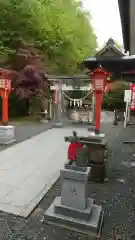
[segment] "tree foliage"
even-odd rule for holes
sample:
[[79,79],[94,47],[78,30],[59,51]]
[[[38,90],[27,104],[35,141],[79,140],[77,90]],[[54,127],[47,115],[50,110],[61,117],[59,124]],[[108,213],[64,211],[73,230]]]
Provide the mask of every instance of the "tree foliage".
[[121,51],[122,51],[122,47],[121,44],[115,41],[115,46]]
[[80,1],[70,0],[29,0],[31,1],[23,0],[0,0],[0,38],[1,36],[0,48],[3,49],[3,54],[6,54],[8,52],[16,51],[16,44],[19,38],[23,38],[27,42],[31,43],[38,49],[42,50],[44,57],[54,65],[55,62],[58,69],[65,72],[69,71],[70,68],[74,70],[76,68],[76,64],[80,62],[85,57],[94,53],[96,46],[96,38],[94,34],[93,29],[90,23],[90,16],[88,16],[88,13],[84,12],[81,6]]
[[113,110],[118,109],[124,109],[125,105],[124,100],[124,94],[125,90],[129,88],[129,86],[125,83],[123,83],[119,81],[119,82],[114,83],[113,86],[110,91],[105,94],[103,98],[102,108],[103,107],[105,109]]
[[[86,56],[94,54],[96,47],[96,38],[90,20],[90,15],[83,10],[81,1],[71,0],[28,0],[0,0],[0,64],[6,66],[15,70],[21,74],[21,77],[15,79],[19,79],[19,88],[25,89],[26,81],[30,83],[35,81],[34,77],[38,75],[35,86],[31,90],[36,89],[36,84],[41,83],[41,72],[46,71],[50,73],[54,73],[71,74],[76,72],[77,66]],[[30,65],[33,70],[33,74],[29,69],[29,77],[28,76],[28,69],[27,65]],[[32,78],[31,80],[28,81],[29,78]],[[23,47],[21,46],[23,41]],[[27,68],[27,74],[25,73]]]

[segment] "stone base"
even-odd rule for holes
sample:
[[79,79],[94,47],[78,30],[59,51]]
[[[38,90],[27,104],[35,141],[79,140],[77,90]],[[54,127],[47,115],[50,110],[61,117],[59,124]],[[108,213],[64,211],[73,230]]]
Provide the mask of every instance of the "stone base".
[[[69,229],[73,231],[80,232],[86,234],[88,234],[95,239],[95,237],[100,237],[102,229],[103,219],[103,213],[101,209],[101,206],[95,205],[97,204],[92,204],[92,200],[89,200],[89,204],[87,208],[84,211],[71,208],[64,206],[61,205],[61,201],[60,197],[57,197],[48,209],[45,211],[44,216],[44,220],[51,224],[65,228]],[[70,209],[69,214],[67,208]],[[71,215],[73,216],[75,217],[71,217]]]
[[95,164],[91,164],[91,173],[89,179],[89,181],[97,182],[101,182],[103,183],[106,177],[106,172],[105,163],[104,163],[101,165]]
[[7,145],[12,143],[16,141],[15,136],[15,127],[11,125],[5,126],[1,125],[0,128],[0,144],[2,144]]
[[59,128],[63,127],[63,124],[60,122],[55,122],[55,124],[54,122],[52,126],[55,128]]
[[93,199],[88,198],[87,201],[87,205],[86,209],[77,209],[69,206],[63,205],[61,203],[61,197],[57,197],[56,200],[57,204],[56,202],[54,208],[55,213],[60,214],[65,216],[70,217],[77,219],[81,219],[85,221],[89,221],[89,220],[91,216],[92,209],[94,201]]

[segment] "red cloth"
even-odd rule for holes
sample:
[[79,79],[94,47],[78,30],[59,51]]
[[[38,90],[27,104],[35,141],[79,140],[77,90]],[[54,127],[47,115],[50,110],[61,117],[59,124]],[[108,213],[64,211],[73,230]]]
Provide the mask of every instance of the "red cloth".
[[74,161],[76,158],[76,152],[78,148],[82,148],[83,146],[81,143],[77,142],[75,143],[71,143],[68,148],[68,160],[70,160]]

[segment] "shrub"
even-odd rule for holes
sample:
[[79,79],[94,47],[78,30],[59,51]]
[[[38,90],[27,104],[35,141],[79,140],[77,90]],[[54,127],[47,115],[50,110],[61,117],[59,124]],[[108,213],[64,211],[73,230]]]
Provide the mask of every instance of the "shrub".
[[109,92],[105,94],[103,98],[102,107],[103,109],[112,110],[119,109],[123,109],[125,108],[124,97],[124,91],[129,88],[128,87],[126,84],[121,84],[117,86],[119,87],[117,88],[112,88]]

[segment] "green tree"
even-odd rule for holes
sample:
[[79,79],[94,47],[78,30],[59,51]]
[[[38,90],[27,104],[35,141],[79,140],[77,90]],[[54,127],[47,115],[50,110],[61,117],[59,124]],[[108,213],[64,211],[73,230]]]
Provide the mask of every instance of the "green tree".
[[71,0],[33,0],[29,1],[25,0],[1,0],[0,3],[0,50],[0,61],[5,63],[6,59],[10,59],[10,56],[15,54],[17,46],[18,39],[23,38],[27,42],[31,44],[42,52],[42,61],[44,61],[45,65],[49,72],[73,73],[76,72],[76,68],[77,64],[81,62],[85,57],[94,53],[96,48],[96,37],[92,28],[90,16],[83,10],[82,6],[81,1]]
[[48,84],[43,84],[47,82],[47,78],[43,79],[44,72],[59,74],[72,74],[78,71],[77,65],[87,56],[94,54],[96,47],[96,37],[93,30],[89,14],[84,11],[82,7],[81,1],[71,0],[14,0],[0,0],[0,65],[13,70],[17,72],[13,81],[13,85],[21,97],[26,99],[26,102],[29,102],[29,98],[36,97],[41,95],[48,99]]
[[122,48],[121,44],[116,41],[115,42],[115,46],[120,50],[122,50]]

